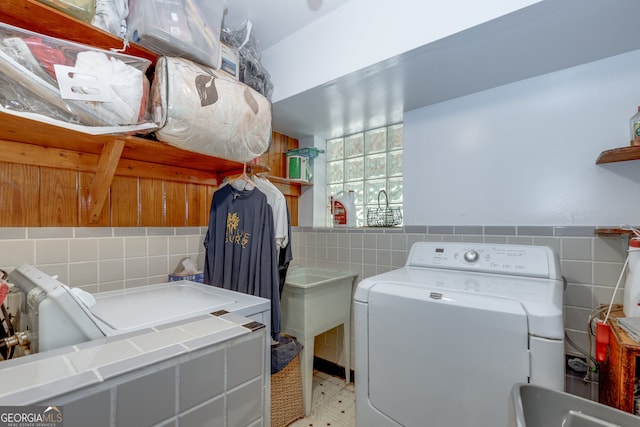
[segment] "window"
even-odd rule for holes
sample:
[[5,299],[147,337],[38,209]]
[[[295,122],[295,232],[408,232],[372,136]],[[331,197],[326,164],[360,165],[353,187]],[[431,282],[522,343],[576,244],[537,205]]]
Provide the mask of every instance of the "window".
[[[366,213],[369,208],[385,207],[386,201],[382,190],[386,191],[389,207],[402,209],[403,195],[403,124],[396,124],[391,126],[374,129],[344,137],[336,138],[327,141],[327,169],[326,173],[328,197],[337,195],[342,192],[353,190],[355,195],[357,226],[366,226]],[[330,226],[331,216],[327,215],[327,226]]]

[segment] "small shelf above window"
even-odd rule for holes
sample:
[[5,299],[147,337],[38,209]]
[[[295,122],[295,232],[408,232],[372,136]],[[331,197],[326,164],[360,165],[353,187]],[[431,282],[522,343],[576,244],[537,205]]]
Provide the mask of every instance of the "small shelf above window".
[[604,164],[609,163],[626,161],[633,160],[640,160],[640,146],[627,146],[625,147],[617,148],[604,151],[599,155],[596,161],[596,164]]
[[264,177],[275,183],[288,184],[298,184],[302,186],[312,186],[313,184],[312,182],[308,182],[299,180],[294,180],[286,178],[270,175],[266,174],[268,175],[264,175]]

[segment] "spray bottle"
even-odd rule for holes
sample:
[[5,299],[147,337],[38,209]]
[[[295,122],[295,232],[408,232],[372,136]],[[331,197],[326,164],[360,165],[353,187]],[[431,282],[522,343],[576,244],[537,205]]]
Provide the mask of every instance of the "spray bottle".
[[628,259],[628,268],[624,291],[623,310],[626,317],[636,317],[640,316],[640,238],[635,237],[629,240]]
[[355,214],[354,191],[350,190],[347,192],[341,192],[334,196],[332,196],[331,207],[332,207],[333,221],[334,226],[351,227],[355,227]]

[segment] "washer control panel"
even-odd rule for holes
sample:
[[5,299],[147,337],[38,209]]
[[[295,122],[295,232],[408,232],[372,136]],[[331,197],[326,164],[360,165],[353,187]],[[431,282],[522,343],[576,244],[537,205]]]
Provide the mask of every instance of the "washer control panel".
[[464,252],[464,257],[465,261],[470,262],[475,262],[478,260],[479,256],[478,252],[476,250],[472,249],[471,249]]
[[409,266],[447,269],[535,277],[553,278],[557,262],[555,254],[548,247],[519,245],[446,242],[417,242],[411,249],[406,265]]

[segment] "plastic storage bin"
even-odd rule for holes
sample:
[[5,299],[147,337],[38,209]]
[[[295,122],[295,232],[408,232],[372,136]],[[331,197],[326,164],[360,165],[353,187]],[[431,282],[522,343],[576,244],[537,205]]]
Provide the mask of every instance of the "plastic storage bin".
[[130,10],[127,22],[128,28],[127,33],[130,40],[161,55],[183,57],[219,70],[221,63],[221,47],[220,36],[225,4],[222,0],[130,0],[129,6]]

